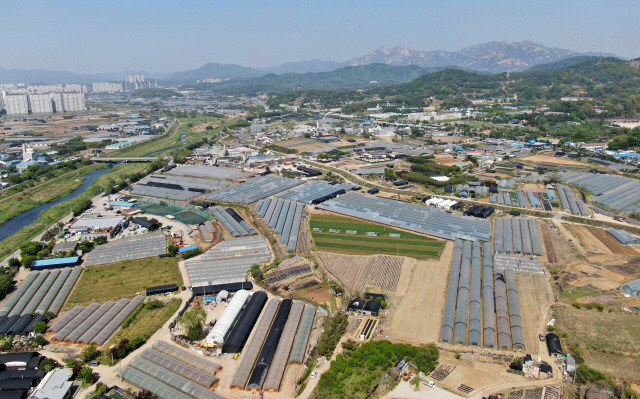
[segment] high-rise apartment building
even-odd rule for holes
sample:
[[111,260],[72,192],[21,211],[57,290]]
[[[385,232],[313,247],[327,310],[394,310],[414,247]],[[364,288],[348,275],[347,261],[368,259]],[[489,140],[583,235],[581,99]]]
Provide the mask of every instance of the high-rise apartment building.
[[42,114],[53,113],[53,106],[51,94],[47,93],[45,94],[29,94],[29,102],[32,114]]
[[28,96],[25,94],[5,94],[3,91],[3,98],[4,108],[6,111],[7,115],[16,115],[27,114],[29,110],[28,100]]
[[98,83],[93,83],[92,86],[92,91],[96,93],[109,93],[122,92],[123,90],[123,85],[122,83],[100,82]]
[[85,111],[86,109],[85,101],[83,93],[62,93],[62,98],[63,102],[64,112],[76,112]]

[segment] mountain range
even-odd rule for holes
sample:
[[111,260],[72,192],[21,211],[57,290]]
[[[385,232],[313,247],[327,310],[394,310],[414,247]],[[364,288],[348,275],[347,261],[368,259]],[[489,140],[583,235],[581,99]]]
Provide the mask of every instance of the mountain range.
[[[81,74],[65,71],[6,69],[0,68],[0,83],[27,83],[34,84],[77,83],[88,84],[99,81],[123,81],[126,74],[141,73],[147,77],[171,84],[194,84],[198,80],[213,78],[225,80],[230,79],[253,79],[263,77],[268,81],[274,81],[274,76],[283,76],[289,74],[324,73],[331,72],[347,66],[355,67],[374,64],[384,64],[397,67],[410,65],[425,68],[429,71],[440,70],[446,67],[454,67],[486,73],[514,72],[526,70],[536,66],[582,56],[612,56],[604,53],[580,53],[569,50],[549,47],[529,41],[517,42],[497,41],[467,47],[453,52],[440,50],[422,51],[399,47],[382,46],[361,57],[353,58],[345,62],[311,60],[285,63],[280,65],[262,68],[254,68],[231,64],[208,63],[196,69],[173,73],[151,74],[143,71],[91,74]],[[363,76],[359,81],[380,80],[371,76],[372,69],[361,69]],[[356,70],[341,71],[339,75],[349,74],[353,76]],[[403,69],[397,75],[403,75],[408,71]]]
[[412,50],[405,47],[392,47],[382,46],[362,57],[350,59],[348,65],[363,65],[373,63],[382,63],[392,65],[414,65],[431,68],[436,67],[455,66],[486,73],[517,72],[529,69],[537,65],[550,63],[577,56],[616,56],[611,54],[601,53],[580,53],[569,50],[549,47],[529,41],[517,42],[496,41],[467,47],[461,50],[452,52],[439,50],[427,51]]

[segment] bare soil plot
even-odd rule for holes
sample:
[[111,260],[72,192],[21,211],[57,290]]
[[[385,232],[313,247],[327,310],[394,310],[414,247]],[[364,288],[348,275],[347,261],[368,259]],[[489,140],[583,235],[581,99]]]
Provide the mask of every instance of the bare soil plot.
[[454,142],[461,141],[465,142],[470,141],[475,141],[468,138],[457,136],[433,136],[432,135],[431,140],[439,142]]
[[552,263],[557,263],[558,261],[555,251],[553,241],[551,236],[552,232],[548,224],[546,223],[540,223],[540,231],[542,235],[544,245],[543,245],[546,258],[547,262]]
[[420,261],[409,259],[405,261],[397,291],[397,297],[393,299],[391,309],[393,313],[389,325],[382,325],[385,334],[394,339],[408,343],[417,344],[436,342],[439,338],[445,300],[445,296],[454,245],[453,241],[448,241],[439,260]]
[[[482,390],[485,393],[494,389],[498,389],[503,384],[514,385],[527,380],[522,376],[506,372],[508,368],[501,364],[486,363],[470,360],[463,360],[449,359],[448,356],[453,354],[441,352],[441,363],[455,367],[448,376],[437,384],[442,385],[450,391],[462,396],[481,397],[478,391]],[[457,389],[463,384],[474,390],[468,395]]]
[[558,157],[547,155],[538,154],[521,158],[519,158],[523,161],[527,161],[535,163],[544,164],[560,165],[581,166],[590,166],[583,162],[573,160],[567,157]]
[[318,141],[314,139],[298,138],[299,139],[294,139],[282,141],[277,143],[276,144],[281,146],[298,150],[300,152],[308,152],[318,150],[320,149],[335,148],[336,146]]
[[527,353],[538,354],[543,354],[546,349],[546,345],[541,345],[537,335],[541,332],[544,332],[544,326],[546,321],[548,310],[553,301],[553,294],[548,275],[536,275],[525,273],[516,273],[516,282],[518,290],[518,296],[520,303],[521,313],[523,317],[523,328]]
[[634,255],[638,254],[632,247],[623,245],[607,232],[606,230],[591,226],[574,224],[569,227],[578,236],[589,252],[594,253],[611,254]]
[[363,294],[367,287],[373,287],[386,292],[391,293],[396,292],[401,274],[403,270],[403,263],[405,258],[385,255],[359,256],[342,255],[324,252],[318,252],[317,255],[319,262],[323,269],[341,283],[347,291],[354,295]]
[[[593,287],[603,291],[617,289],[625,280],[625,276],[621,274],[600,266],[601,263],[607,263],[606,260],[604,262],[599,262],[594,259],[590,259],[590,263],[582,262],[575,262],[570,265],[570,269],[576,276],[572,283],[574,285],[578,287]],[[602,255],[599,257],[608,257],[608,255]]]
[[443,165],[454,165],[460,163],[468,163],[469,165],[469,162],[465,162],[464,159],[457,159],[452,156],[453,155],[445,154],[436,154],[435,157],[435,162],[436,162]]
[[574,344],[579,346],[588,365],[606,373],[636,383],[640,383],[640,375],[637,371],[640,367],[640,319],[637,315],[626,312],[599,312],[595,310],[577,309],[571,306],[565,305],[556,307],[557,328],[562,333],[566,332],[569,336],[563,342],[565,350],[570,349]]

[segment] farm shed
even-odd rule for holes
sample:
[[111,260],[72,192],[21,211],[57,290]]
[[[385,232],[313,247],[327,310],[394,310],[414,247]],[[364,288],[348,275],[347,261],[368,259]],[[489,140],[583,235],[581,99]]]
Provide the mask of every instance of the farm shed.
[[247,385],[247,389],[262,389],[268,370],[272,363],[278,343],[279,342],[291,309],[293,301],[290,299],[283,299],[266,338],[256,364],[253,369]]
[[310,334],[313,324],[315,318],[316,310],[315,306],[306,303],[293,344],[289,358],[289,363],[303,363]]
[[78,264],[80,258],[77,256],[73,257],[69,257],[39,260],[34,261],[30,268],[33,270],[37,270],[53,268],[65,267],[69,267],[74,266]]
[[41,272],[31,272],[14,293],[0,310],[0,316],[23,315],[33,313],[43,314],[47,312],[57,313],[66,299],[73,286],[77,280],[82,270],[82,267],[69,268],[50,270],[45,270]]
[[222,351],[225,353],[237,353],[241,352],[250,334],[254,327],[267,300],[267,294],[261,291],[259,291],[252,294],[250,299],[242,313],[233,328],[230,332],[227,339],[224,343]]
[[247,180],[243,183],[230,187],[221,190],[207,195],[204,198],[215,201],[234,203],[249,204],[286,190],[303,183],[301,180],[287,178],[268,175],[266,176],[257,176]]
[[546,336],[546,340],[547,346],[550,356],[554,356],[559,357],[564,356],[564,352],[563,352],[559,336],[554,333],[547,333]]
[[244,289],[245,290],[249,290],[253,289],[253,284],[248,281],[242,281],[242,282],[211,285],[205,285],[196,287],[192,287],[192,291],[195,296],[201,296],[213,294],[223,291],[234,292]]
[[147,296],[154,295],[178,291],[179,287],[175,284],[169,284],[165,285],[149,287],[146,290],[146,294]]
[[152,346],[153,349],[163,353],[185,364],[202,371],[210,375],[215,375],[221,370],[221,366],[189,351],[187,351],[176,346],[162,341],[156,341]]
[[480,240],[491,240],[491,225],[489,221],[452,214],[440,209],[384,198],[371,196],[353,192],[349,192],[341,196],[318,205],[318,208],[365,220],[371,221],[425,234],[447,239],[461,238],[473,241]]
[[377,300],[373,299],[366,302],[362,310],[362,313],[368,315],[374,316],[378,316],[381,308],[380,304]]
[[205,341],[207,346],[219,345],[223,344],[231,328],[241,313],[250,296],[248,292],[244,290],[240,290],[235,294],[214,326],[207,336]]
[[190,366],[155,349],[145,349],[140,355],[141,358],[173,372],[187,379],[207,388],[212,388],[218,383],[219,379],[212,375],[206,373],[200,370]]
[[295,301],[290,311],[276,350],[264,382],[264,389],[270,391],[279,391],[281,383],[295,337],[304,308],[304,303],[301,301]]
[[230,385],[233,388],[244,389],[246,386],[259,355],[266,337],[270,330],[270,327],[275,317],[281,302],[276,298],[272,298],[268,303],[260,321],[257,326],[252,340],[249,344],[245,351],[244,357],[238,367]]

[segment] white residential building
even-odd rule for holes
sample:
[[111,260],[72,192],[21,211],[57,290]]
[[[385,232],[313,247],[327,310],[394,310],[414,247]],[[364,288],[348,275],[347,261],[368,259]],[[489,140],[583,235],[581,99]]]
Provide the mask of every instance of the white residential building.
[[92,91],[96,93],[107,93],[122,92],[123,90],[123,84],[121,83],[101,82],[97,82],[99,83],[93,83],[92,86]]

